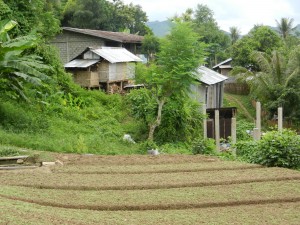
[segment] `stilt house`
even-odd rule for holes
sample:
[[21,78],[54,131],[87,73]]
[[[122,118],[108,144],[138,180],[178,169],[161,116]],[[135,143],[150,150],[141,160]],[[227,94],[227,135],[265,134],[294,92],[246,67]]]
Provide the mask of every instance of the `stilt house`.
[[97,88],[102,89],[109,93],[119,93],[123,92],[124,86],[128,85],[135,75],[135,62],[141,62],[142,60],[124,48],[114,47],[102,47],[97,49],[89,48],[76,57],[71,61],[65,65],[66,70],[72,73],[74,77],[74,81],[83,87],[88,88]]

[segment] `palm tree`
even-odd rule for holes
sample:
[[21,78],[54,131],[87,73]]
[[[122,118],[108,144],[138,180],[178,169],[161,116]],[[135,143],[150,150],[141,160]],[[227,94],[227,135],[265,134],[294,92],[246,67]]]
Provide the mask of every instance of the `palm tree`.
[[252,77],[248,78],[251,88],[251,93],[265,104],[271,114],[274,113],[279,105],[284,105],[286,110],[285,111],[285,115],[292,115],[295,110],[299,110],[295,104],[295,99],[300,99],[300,95],[298,85],[296,84],[300,82],[300,46],[292,51],[288,57],[284,57],[281,53],[277,51],[273,51],[271,55],[261,52],[256,51],[252,53],[253,59],[257,62],[259,66],[261,71],[254,73],[252,73]]
[[239,29],[236,27],[231,27],[229,28],[230,30],[230,34],[232,46],[240,37],[240,33],[241,33]]
[[30,53],[26,50],[30,49],[36,45],[37,41],[37,37],[33,35],[22,36],[11,40],[7,32],[14,28],[17,24],[16,22],[7,20],[5,21],[0,21],[0,85],[3,89],[7,89],[26,99],[26,97],[23,91],[23,83],[29,83],[33,85],[41,85],[41,81],[49,78],[40,71],[49,69],[51,68],[43,63],[41,57]]
[[291,33],[296,27],[293,27],[293,25],[294,19],[292,18],[293,19],[287,18],[281,18],[280,22],[279,20],[278,22],[276,19],[277,27],[279,30],[279,32],[283,39],[285,40]]

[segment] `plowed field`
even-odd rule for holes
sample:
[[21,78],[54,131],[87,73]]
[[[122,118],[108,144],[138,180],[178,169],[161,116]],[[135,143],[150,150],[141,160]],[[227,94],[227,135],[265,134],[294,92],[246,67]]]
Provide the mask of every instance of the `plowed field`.
[[0,224],[300,224],[300,172],[281,168],[269,168],[237,162],[221,161],[219,159],[201,156],[174,155],[146,156],[91,156],[69,155],[55,155],[59,160],[63,161],[64,166],[42,167],[33,169],[6,171],[0,171]]

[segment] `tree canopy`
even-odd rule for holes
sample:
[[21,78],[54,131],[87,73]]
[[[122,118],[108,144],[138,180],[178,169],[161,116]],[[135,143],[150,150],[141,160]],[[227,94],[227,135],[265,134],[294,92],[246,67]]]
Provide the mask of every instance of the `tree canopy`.
[[57,14],[57,10],[59,12],[60,3],[58,0],[54,1],[46,0],[33,0],[35,1],[21,0],[16,1],[14,0],[5,0],[7,1],[0,0],[0,20],[8,19],[16,21],[18,25],[12,32],[11,36],[25,35],[29,34],[32,30],[36,30],[38,34],[42,35],[43,38],[47,39],[51,38],[55,35],[60,31],[60,22]]
[[231,48],[232,57],[234,58],[234,62],[233,62],[235,66],[240,66],[257,70],[259,69],[257,63],[251,57],[251,53],[254,51],[258,51],[265,52],[269,54],[276,49],[280,48],[283,44],[283,43],[278,34],[270,28],[266,26],[260,26],[255,26],[250,32],[239,40],[234,43]]
[[143,35],[150,32],[150,29],[145,25],[148,19],[146,14],[139,5],[134,5],[131,3],[128,5],[124,4],[122,0],[115,0],[112,2],[105,0],[68,0],[64,8],[62,23],[63,26],[70,26],[78,28],[95,29],[111,31],[128,31],[131,33]]

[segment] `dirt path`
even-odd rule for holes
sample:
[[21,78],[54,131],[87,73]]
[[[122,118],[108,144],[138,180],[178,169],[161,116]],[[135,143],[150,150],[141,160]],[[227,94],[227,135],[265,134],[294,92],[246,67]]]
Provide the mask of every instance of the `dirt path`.
[[254,121],[255,121],[255,118],[253,117],[252,116],[249,112],[240,101],[236,98],[227,94],[225,94],[225,97],[232,102],[235,102],[242,110],[244,114],[249,120]]

